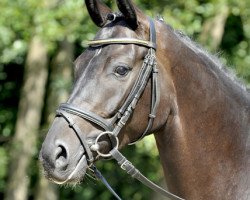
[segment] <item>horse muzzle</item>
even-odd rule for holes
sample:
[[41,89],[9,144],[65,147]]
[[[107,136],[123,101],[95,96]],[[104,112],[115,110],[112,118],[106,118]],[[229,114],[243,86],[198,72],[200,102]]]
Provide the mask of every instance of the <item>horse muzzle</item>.
[[93,136],[88,138],[82,130],[75,121],[74,117],[62,111],[59,115],[63,117],[57,117],[54,121],[45,139],[40,152],[40,160],[44,169],[45,176],[50,180],[58,184],[71,183],[76,183],[80,182],[83,178],[85,174],[87,169],[91,167],[94,162],[95,161],[100,158],[106,158],[111,157],[110,150],[115,148],[118,149],[119,141],[117,137],[113,136],[112,132],[106,132],[96,131],[99,133],[91,134],[87,134]]
[[50,180],[58,184],[71,183],[76,183],[81,181],[84,176],[86,171],[88,167],[88,163],[87,159],[86,152],[81,143],[75,135],[74,133],[64,121],[56,118],[47,135],[43,143],[40,153],[39,158],[43,167],[45,176]]

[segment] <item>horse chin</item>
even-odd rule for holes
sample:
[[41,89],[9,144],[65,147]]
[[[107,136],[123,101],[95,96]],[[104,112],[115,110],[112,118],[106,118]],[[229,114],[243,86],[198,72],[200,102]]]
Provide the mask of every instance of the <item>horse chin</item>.
[[85,155],[82,155],[80,159],[77,163],[76,165],[70,167],[70,168],[63,172],[61,171],[57,171],[57,169],[51,170],[46,169],[46,167],[44,167],[44,174],[47,179],[56,184],[63,185],[71,185],[73,186],[80,183],[84,177],[85,174],[88,167],[86,157]]

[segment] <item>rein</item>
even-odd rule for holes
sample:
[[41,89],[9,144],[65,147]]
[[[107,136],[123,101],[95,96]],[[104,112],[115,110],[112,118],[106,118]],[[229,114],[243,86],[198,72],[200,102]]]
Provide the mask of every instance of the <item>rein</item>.
[[[160,98],[160,91],[158,85],[158,72],[155,53],[157,47],[156,42],[156,32],[154,23],[152,19],[149,19],[150,25],[150,41],[141,40],[132,38],[120,38],[96,40],[88,42],[89,47],[100,47],[105,45],[120,44],[134,44],[148,48],[148,52],[144,59],[143,64],[137,79],[132,89],[125,102],[111,120],[105,119],[90,111],[79,109],[76,107],[67,103],[61,104],[58,109],[56,117],[63,117],[69,125],[69,127],[73,129],[85,150],[89,169],[93,171],[98,179],[99,178],[114,195],[117,199],[121,199],[114,191],[107,182],[106,180],[96,168],[93,163],[95,159],[99,156],[105,158],[113,157],[117,161],[121,168],[127,172],[127,173],[155,191],[171,199],[177,200],[181,200],[183,199],[161,188],[141,174],[139,170],[134,167],[132,163],[127,160],[118,150],[119,142],[118,136],[121,130],[127,122],[136,106],[138,101],[146,86],[150,77],[152,82],[151,87],[151,105],[148,124],[145,130],[138,139],[138,140],[130,144],[133,144],[149,133],[153,125],[154,118],[156,117],[156,113]],[[105,130],[95,140],[95,142],[89,142],[75,122],[72,120],[71,115],[75,115],[91,122],[99,126]],[[113,148],[109,153],[105,154],[99,151],[99,144],[98,144],[103,136],[109,136]],[[98,156],[94,158],[92,152],[96,152]]]

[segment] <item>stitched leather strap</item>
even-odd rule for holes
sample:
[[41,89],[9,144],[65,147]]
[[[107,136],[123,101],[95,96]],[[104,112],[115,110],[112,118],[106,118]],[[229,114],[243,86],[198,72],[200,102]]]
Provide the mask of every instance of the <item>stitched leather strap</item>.
[[[126,123],[131,115],[137,104],[139,99],[141,96],[147,84],[149,78],[152,73],[153,67],[155,62],[155,58],[153,53],[152,55],[150,51],[147,56],[145,58],[144,63],[141,70],[138,78],[131,92],[127,98],[125,102],[119,111],[118,111],[121,117],[114,129],[113,133],[117,136],[122,128]],[[150,128],[146,128],[146,132],[148,132]],[[143,134],[141,135],[145,135],[145,130]]]
[[151,18],[147,18],[149,19],[150,27],[150,39],[149,41],[133,38],[110,38],[104,39],[92,40],[87,42],[87,45],[93,47],[97,47],[105,45],[118,44],[134,44],[142,46],[156,50],[157,49],[156,36],[156,32],[154,23],[152,19]]
[[134,178],[135,178],[141,182],[148,187],[164,196],[169,198],[173,200],[185,200],[165,190],[154,183],[148,179],[143,175],[141,173],[137,168],[133,166],[133,164],[126,159],[117,149],[113,149],[110,153],[111,153],[112,157],[117,161],[121,168]]
[[150,42],[154,44],[155,48],[152,49],[156,50],[157,48],[156,35],[156,31],[154,21],[149,17],[148,16],[150,28]]
[[104,129],[104,130],[108,131],[112,131],[113,129],[113,125],[108,122],[108,121],[94,113],[93,112],[81,109],[79,109],[72,105],[67,103],[64,103],[60,105],[59,110],[63,110],[74,115],[76,115],[82,118],[92,122],[98,125]]
[[134,44],[150,48],[156,49],[156,43],[155,43],[148,41],[138,39],[130,38],[113,38],[109,39],[104,39],[94,40],[87,42],[87,46],[88,45],[92,47],[97,47],[105,45],[118,44]]
[[87,145],[86,139],[80,128],[77,125],[72,119],[70,115],[66,112],[62,110],[57,110],[57,112],[56,116],[59,117],[63,117],[69,125],[69,127],[73,129],[80,142],[84,149],[87,157],[88,164],[92,164],[94,160],[93,155],[88,144]]

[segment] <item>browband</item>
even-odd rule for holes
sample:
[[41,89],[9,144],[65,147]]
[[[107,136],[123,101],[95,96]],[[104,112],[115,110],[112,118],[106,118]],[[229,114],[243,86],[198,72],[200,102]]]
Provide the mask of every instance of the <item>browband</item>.
[[156,50],[157,46],[156,41],[156,32],[153,20],[150,18],[149,17],[150,33],[150,39],[149,41],[133,38],[112,38],[104,39],[92,40],[87,42],[87,45],[91,47],[97,47],[105,45],[116,44],[134,44],[142,46]]
[[156,44],[150,41],[140,40],[141,39],[127,38],[112,38],[108,39],[92,40],[87,42],[87,45],[92,47],[96,47],[105,45],[116,44],[134,44],[150,48],[156,49]]

